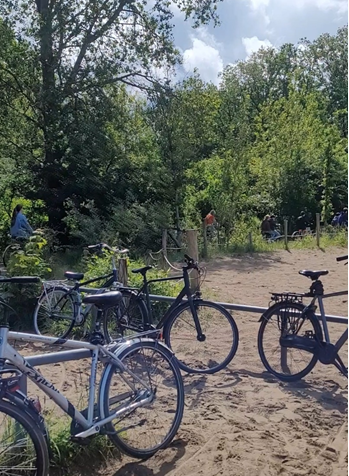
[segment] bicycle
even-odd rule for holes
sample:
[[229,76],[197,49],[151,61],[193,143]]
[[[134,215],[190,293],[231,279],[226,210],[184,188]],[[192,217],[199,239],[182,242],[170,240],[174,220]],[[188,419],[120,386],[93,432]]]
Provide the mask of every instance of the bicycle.
[[[3,416],[0,420],[0,474],[15,474],[17,468],[21,475],[24,467],[26,475],[47,476],[49,469],[49,436],[39,405],[35,403],[18,389],[21,376],[27,377],[58,405],[72,420],[70,431],[73,442],[83,444],[95,435],[102,434],[107,436],[121,451],[135,458],[146,459],[168,445],[174,437],[182,420],[184,405],[184,389],[180,370],[172,352],[163,343],[143,335],[136,336],[131,340],[115,342],[103,347],[103,335],[100,331],[100,323],[106,308],[117,305],[123,297],[118,291],[84,297],[84,303],[95,305],[98,309],[96,325],[89,342],[81,342],[38,335],[10,332],[5,322],[0,327],[0,412]],[[9,337],[17,340],[57,345],[81,351],[75,360],[91,357],[90,385],[87,408],[80,412],[74,406],[63,394],[8,343]],[[95,404],[97,366],[100,360],[105,366],[98,387],[98,396]],[[11,365],[12,369],[4,369],[5,363]]]
[[[103,323],[105,335],[112,340],[115,331],[117,336],[127,330],[138,332],[141,330],[162,329],[162,335],[166,345],[174,351],[180,367],[184,371],[191,373],[199,373],[212,374],[226,367],[234,357],[238,348],[239,334],[235,321],[229,312],[223,307],[213,302],[203,300],[199,292],[192,293],[190,288],[189,271],[193,269],[199,271],[199,266],[193,259],[185,255],[186,265],[182,267],[183,275],[147,280],[147,273],[153,266],[148,266],[132,270],[133,273],[141,274],[143,281],[141,288],[137,291],[133,288],[133,293],[130,299],[132,305],[140,310],[140,320],[136,321],[132,319],[128,322],[118,319],[111,310]],[[153,317],[149,291],[150,283],[178,280],[184,279],[184,286],[174,301],[156,325],[153,324]]]
[[[331,344],[324,307],[323,299],[347,295],[348,291],[341,291],[325,294],[323,285],[319,277],[327,275],[327,270],[312,271],[304,270],[298,273],[313,280],[308,293],[272,293],[272,299],[275,303],[259,318],[260,326],[258,336],[258,349],[261,360],[266,369],[281,381],[290,382],[296,381],[306,376],[314,367],[318,361],[326,365],[333,364],[344,376],[348,377],[348,370],[338,353],[348,339],[348,330],[347,328],[335,344]],[[318,301],[322,326],[315,314],[317,308],[316,301]],[[307,306],[303,302],[304,297],[311,297],[311,301]],[[337,261],[347,260],[348,256],[337,257]],[[266,334],[271,331],[270,337]]]
[[[29,284],[40,283],[40,277],[25,277],[0,277],[0,286],[3,284]],[[6,320],[7,323],[12,317],[18,318],[16,311],[0,296],[0,321]]]
[[[27,245],[31,238],[31,236],[25,237],[17,237],[13,238],[9,234],[10,242],[5,249],[2,256],[2,261],[5,268],[6,268],[12,255],[22,250],[25,250],[26,245]],[[32,237],[37,235],[41,236],[43,234],[41,229],[36,229],[38,230],[34,230]]]
[[[112,269],[111,273],[81,282],[84,277],[84,273],[77,273],[68,271],[64,274],[68,281],[68,284],[61,281],[48,281],[44,282],[42,292],[38,299],[33,316],[33,320],[35,332],[40,335],[48,335],[55,336],[59,338],[67,338],[76,326],[84,327],[88,319],[89,314],[93,307],[93,305],[82,306],[82,292],[95,293],[105,291],[110,288],[120,289],[123,295],[123,299],[119,306],[116,308],[118,319],[128,321],[130,315],[135,320],[141,311],[137,309],[135,301],[130,302],[133,295],[133,291],[129,289],[123,289],[122,284],[118,282],[118,272],[116,267],[115,258],[115,254],[124,255],[128,253],[128,249],[119,249],[113,248],[106,244],[100,243],[100,244],[87,246],[90,252],[102,252],[106,250],[112,253],[111,259],[112,263]],[[100,288],[87,288],[88,284],[105,280]],[[69,282],[73,283],[71,286]]]

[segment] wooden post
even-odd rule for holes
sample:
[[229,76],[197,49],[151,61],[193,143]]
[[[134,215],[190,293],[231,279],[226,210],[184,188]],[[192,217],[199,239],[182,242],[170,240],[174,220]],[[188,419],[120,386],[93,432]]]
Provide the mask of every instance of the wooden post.
[[[198,231],[196,230],[187,230],[188,255],[196,261],[198,261]],[[196,270],[192,270],[190,276],[191,287],[192,291],[198,291],[200,287],[199,280],[198,272]]]
[[284,221],[284,235],[285,249],[288,250],[288,221],[286,218]]
[[252,250],[253,247],[252,234],[250,231],[248,234],[248,246],[249,250]]
[[207,227],[206,222],[207,221],[203,220],[202,231],[203,229],[203,258],[207,258],[208,254],[207,247]]
[[316,238],[317,246],[320,247],[320,213],[316,213]]
[[167,265],[165,257],[166,259],[167,257],[167,229],[164,229],[162,235],[162,267],[163,269],[167,269]]
[[119,280],[123,285],[127,286],[128,282],[128,275],[127,264],[127,260],[126,258],[123,258],[119,259],[119,268],[118,272]]

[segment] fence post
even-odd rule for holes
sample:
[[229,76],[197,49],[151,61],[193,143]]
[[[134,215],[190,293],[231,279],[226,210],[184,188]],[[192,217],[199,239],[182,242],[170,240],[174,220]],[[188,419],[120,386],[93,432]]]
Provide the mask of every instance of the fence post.
[[203,258],[207,258],[208,254],[207,249],[207,225],[205,220],[203,220],[202,228],[203,232]]
[[253,247],[252,234],[250,231],[248,234],[248,246],[249,250],[252,250]]
[[[187,230],[188,255],[196,261],[198,261],[198,231],[196,230]],[[192,270],[190,276],[191,287],[192,291],[198,291],[200,288],[199,278],[198,273],[196,270]]]
[[127,264],[127,260],[126,258],[123,258],[119,259],[119,268],[118,272],[119,280],[123,285],[127,286],[128,282],[128,275]]
[[288,250],[288,221],[286,218],[284,221],[284,235],[285,249]]
[[316,238],[317,246],[320,247],[320,213],[316,213]]
[[166,257],[167,259],[167,233],[168,235],[167,229],[164,229],[162,235],[162,268],[165,269],[167,268]]

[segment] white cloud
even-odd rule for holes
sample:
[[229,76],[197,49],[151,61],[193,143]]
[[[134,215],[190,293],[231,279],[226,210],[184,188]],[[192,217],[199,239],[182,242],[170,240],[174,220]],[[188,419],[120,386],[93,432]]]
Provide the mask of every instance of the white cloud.
[[[293,0],[292,4],[299,9],[303,9],[309,7],[314,7],[320,10],[325,11],[334,10],[339,13],[347,12],[348,8],[348,4],[347,0]],[[287,3],[287,0],[281,0],[281,3]],[[255,0],[250,0],[253,1]]]
[[261,40],[256,36],[252,36],[254,37],[246,38],[247,37],[242,38],[242,42],[246,51],[247,56],[249,56],[253,53],[258,51],[259,49],[263,47],[265,48],[272,47],[272,43],[267,39]]
[[209,33],[203,28],[198,30],[198,37],[191,36],[192,43],[192,47],[184,51],[183,56],[183,68],[187,73],[191,72],[196,68],[199,72],[201,77],[206,81],[211,81],[216,84],[219,82],[218,75],[223,69],[223,61],[220,55],[219,49],[219,45],[215,39],[214,36]]

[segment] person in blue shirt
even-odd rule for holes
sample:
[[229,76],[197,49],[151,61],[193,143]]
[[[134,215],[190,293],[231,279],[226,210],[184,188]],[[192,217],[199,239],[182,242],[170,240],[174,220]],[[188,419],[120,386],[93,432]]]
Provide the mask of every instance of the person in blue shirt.
[[348,209],[345,207],[341,213],[338,222],[340,226],[348,227]]
[[12,214],[11,223],[10,233],[12,238],[29,238],[33,234],[33,230],[29,224],[27,219],[22,212],[22,205],[18,204],[14,209]]

